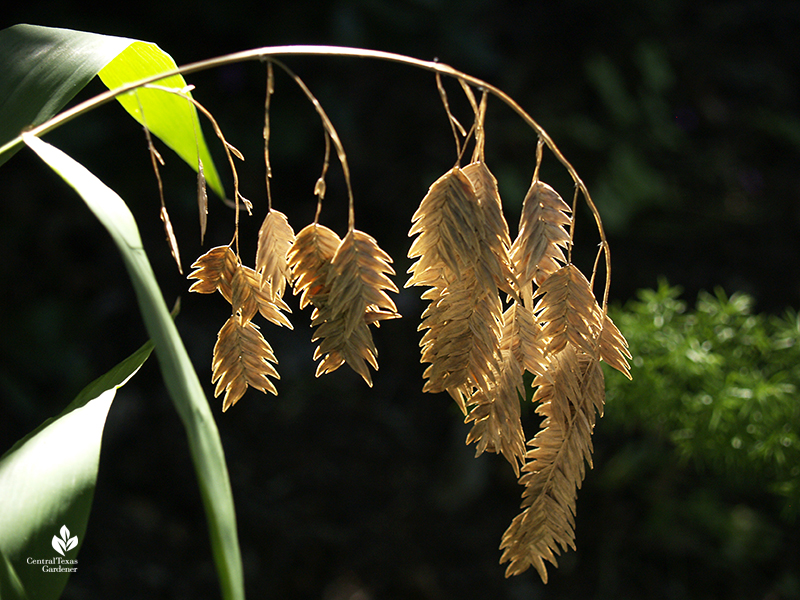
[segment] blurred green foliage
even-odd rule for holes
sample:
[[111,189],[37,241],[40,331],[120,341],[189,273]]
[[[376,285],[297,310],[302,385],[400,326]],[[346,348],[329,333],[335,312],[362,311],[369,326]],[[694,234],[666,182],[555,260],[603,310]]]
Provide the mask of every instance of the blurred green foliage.
[[614,311],[613,318],[628,339],[633,356],[632,366],[633,382],[612,374],[607,378],[608,421],[627,432],[642,431],[671,442],[682,459],[692,461],[699,470],[712,473],[736,485],[767,490],[783,498],[783,516],[792,520],[800,510],[800,343],[800,315],[790,310],[783,317],[752,313],[753,299],[745,294],[701,293],[693,309],[680,299],[681,290],[662,281],[656,290],[643,290],[621,310]]

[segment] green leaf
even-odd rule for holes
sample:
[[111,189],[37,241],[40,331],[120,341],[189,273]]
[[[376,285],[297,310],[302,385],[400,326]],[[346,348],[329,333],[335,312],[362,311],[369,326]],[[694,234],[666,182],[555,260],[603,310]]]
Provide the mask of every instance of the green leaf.
[[[23,129],[41,124],[56,114],[82,89],[89,83],[101,69],[123,51],[134,40],[75,31],[22,24],[0,30],[0,146],[16,138]],[[0,165],[8,160],[21,146],[0,155]]]
[[0,598],[11,598],[14,600],[29,600],[23,585],[11,562],[0,549]]
[[[154,44],[130,39],[71,30],[20,24],[0,31],[0,147],[16,138],[24,130],[43,123],[55,115],[98,74],[110,89],[177,68],[173,59]],[[223,199],[225,192],[202,133],[196,109],[189,101],[163,91],[138,90],[139,101],[133,93],[116,98],[136,120],[143,124],[140,103],[149,129],[194,169],[198,171],[198,152],[203,164],[206,183]],[[184,78],[179,75],[158,82],[162,86],[181,89],[187,87]],[[0,153],[0,166],[22,146],[18,144]]]
[[[172,93],[154,89],[140,89],[134,92],[118,96],[117,100],[138,122],[144,125],[197,171],[198,167],[198,152],[203,165],[207,183],[221,198],[225,197],[221,182],[205,142],[196,110],[191,102]],[[174,70],[177,66],[172,58],[155,44],[135,40],[113,60],[99,72],[99,77],[111,89],[160,73]],[[157,86],[183,90],[187,84],[182,76],[176,75],[157,82]]]
[[[70,575],[69,571],[43,570],[76,566],[30,562],[55,559],[76,559],[87,525],[96,482],[103,430],[108,411],[117,389],[126,383],[150,355],[153,345],[149,342],[135,353],[86,387],[60,415],[47,421],[12,447],[0,460],[0,533],[0,598],[33,598],[47,600],[59,597]],[[68,528],[62,538],[74,539],[78,549],[69,548],[61,557],[53,548],[53,537],[59,535],[62,527]]]
[[133,284],[148,333],[153,341],[165,383],[185,428],[209,526],[212,550],[221,582],[223,597],[227,600],[244,599],[243,574],[231,487],[219,433],[199,380],[167,308],[142,244],[133,216],[122,199],[81,165],[58,149],[29,134],[23,134],[24,141],[55,171],[79,193],[89,207],[109,232],[120,250]]

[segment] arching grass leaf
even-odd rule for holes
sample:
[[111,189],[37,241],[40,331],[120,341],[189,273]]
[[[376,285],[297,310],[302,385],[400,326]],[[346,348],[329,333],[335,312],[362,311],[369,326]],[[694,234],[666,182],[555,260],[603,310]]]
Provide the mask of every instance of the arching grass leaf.
[[69,578],[70,572],[44,571],[42,563],[28,562],[54,558],[56,552],[64,559],[76,559],[78,553],[71,551],[82,542],[86,530],[97,477],[102,436],[107,414],[118,388],[126,383],[150,355],[154,344],[149,342],[136,352],[85,388],[61,414],[47,421],[12,447],[0,460],[0,534],[0,553],[3,559],[0,569],[0,598],[20,598],[55,599],[59,597]]
[[23,134],[24,141],[57,173],[78,192],[92,211],[109,232],[120,251],[132,281],[147,331],[153,341],[165,383],[185,429],[207,517],[212,547],[222,590],[224,600],[244,600],[243,571],[231,487],[219,433],[200,382],[167,308],[151,266],[144,251],[134,218],[124,201],[81,165],[53,146],[29,134]]

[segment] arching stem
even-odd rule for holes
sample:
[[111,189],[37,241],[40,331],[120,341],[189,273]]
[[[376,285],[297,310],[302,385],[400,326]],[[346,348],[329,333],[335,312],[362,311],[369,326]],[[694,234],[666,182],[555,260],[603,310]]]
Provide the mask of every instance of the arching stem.
[[[88,111],[138,87],[175,75],[185,75],[248,60],[267,60],[279,56],[334,56],[376,59],[411,66],[461,80],[473,86],[487,91],[499,99],[520,116],[545,144],[568,172],[585,200],[595,219],[605,259],[606,275],[602,305],[605,310],[609,294],[611,265],[609,248],[599,212],[586,186],[571,163],[567,160],[547,133],[520,105],[504,92],[486,81],[469,75],[440,62],[426,61],[390,52],[346,47],[318,45],[287,45],[252,49],[196,62],[110,90],[65,111],[29,131],[33,135],[40,136]],[[22,137],[18,136],[0,148],[0,154],[23,144]],[[345,176],[349,181],[349,170]],[[338,138],[334,138],[335,145]]]

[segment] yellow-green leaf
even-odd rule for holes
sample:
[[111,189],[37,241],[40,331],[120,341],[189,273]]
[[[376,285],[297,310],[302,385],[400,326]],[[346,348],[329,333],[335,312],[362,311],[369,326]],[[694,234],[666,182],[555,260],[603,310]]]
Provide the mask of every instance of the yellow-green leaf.
[[[202,160],[206,182],[221,198],[225,197],[224,190],[204,139],[196,109],[191,102],[175,94],[156,89],[140,89],[117,97],[122,106],[140,123],[144,125],[197,171],[199,166],[198,157]],[[176,69],[175,61],[155,44],[135,40],[97,73],[104,84],[113,89],[158,73]],[[157,82],[157,86],[183,90],[187,84],[182,76],[176,75]]]

